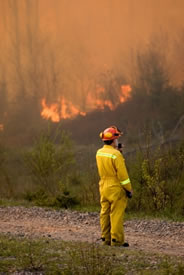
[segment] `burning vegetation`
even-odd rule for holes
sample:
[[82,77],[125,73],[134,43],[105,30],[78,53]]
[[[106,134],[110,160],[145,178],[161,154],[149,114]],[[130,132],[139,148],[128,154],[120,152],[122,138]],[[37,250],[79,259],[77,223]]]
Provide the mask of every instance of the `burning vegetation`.
[[105,96],[105,89],[101,87],[102,88],[98,89],[98,94],[97,92],[98,98],[94,97],[92,93],[89,93],[86,99],[86,103],[85,110],[81,110],[80,107],[77,106],[65,98],[59,98],[57,102],[56,103],[48,104],[47,105],[46,100],[44,97],[41,101],[42,109],[41,113],[41,117],[45,119],[49,119],[53,122],[58,122],[63,119],[72,119],[79,115],[84,116],[87,114],[86,109],[89,112],[96,110],[103,110],[107,107],[111,110],[115,110],[118,105],[124,102],[128,99],[130,98],[132,89],[130,85],[122,85],[121,88],[118,100],[115,104],[110,100],[106,99],[102,99],[102,94],[104,98]]
[[0,124],[0,131],[3,131],[4,129],[4,125],[2,124]]
[[[20,144],[32,142],[34,136],[44,128],[48,120],[54,122],[52,126],[62,121],[62,127],[73,133],[75,127],[75,138],[79,134],[77,141],[86,143],[95,142],[99,130],[111,121],[125,130],[129,143],[135,144],[142,135],[146,126],[157,140],[164,141],[172,133],[172,137],[183,137],[183,119],[184,102],[183,45],[184,37],[183,32],[173,26],[174,20],[170,20],[175,38],[178,34],[177,42],[173,39],[163,39],[163,33],[155,32],[156,37],[152,36],[152,30],[146,35],[138,26],[135,16],[140,16],[142,26],[143,6],[135,3],[134,16],[130,13],[122,17],[121,8],[125,3],[114,5],[99,4],[99,9],[89,9],[89,3],[82,5],[75,1],[71,4],[66,1],[65,9],[56,7],[61,1],[33,0],[12,1],[0,1],[1,22],[0,29],[2,34],[0,64],[0,132],[2,140],[17,145],[17,140]],[[51,8],[55,7],[54,12],[59,11],[57,23],[55,14],[50,21],[41,11],[41,5],[49,5],[47,12],[51,15]],[[133,22],[139,30],[143,39],[135,39],[134,27],[130,28]],[[170,10],[183,10],[172,3]],[[153,11],[151,3],[155,5],[152,0],[149,5],[151,15]],[[52,32],[48,27],[48,21],[50,27],[54,22]],[[123,25],[128,28],[125,34]],[[112,6],[117,10],[112,13]],[[110,15],[115,14],[114,21]],[[127,6],[132,5],[127,0]],[[129,36],[132,29],[132,38]],[[76,5],[72,10],[71,5]],[[104,16],[105,9],[107,18]],[[133,20],[129,21],[130,15]],[[153,21],[150,16],[151,25]],[[95,5],[92,0],[91,5]],[[160,19],[164,18],[160,14]]]

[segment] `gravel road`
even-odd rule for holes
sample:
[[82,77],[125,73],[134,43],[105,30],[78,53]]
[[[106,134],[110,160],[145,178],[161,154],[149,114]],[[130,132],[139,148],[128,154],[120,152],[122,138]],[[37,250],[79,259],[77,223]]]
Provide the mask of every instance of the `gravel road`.
[[[28,208],[17,206],[19,207],[0,207],[0,234],[11,235],[22,237],[43,237],[55,239],[60,239],[66,241],[100,242],[100,235],[99,214],[90,212],[82,213],[77,211],[63,210],[53,210],[36,207]],[[129,249],[135,249],[144,251],[162,253],[162,254],[179,256],[184,257],[184,222],[170,222],[157,219],[152,220],[136,219],[129,220],[124,223],[125,229],[126,241],[128,241],[130,245]]]

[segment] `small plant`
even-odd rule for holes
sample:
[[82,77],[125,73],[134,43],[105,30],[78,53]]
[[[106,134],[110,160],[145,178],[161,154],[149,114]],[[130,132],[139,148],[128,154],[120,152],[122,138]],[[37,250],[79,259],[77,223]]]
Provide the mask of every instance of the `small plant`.
[[130,201],[128,209],[135,211],[142,211],[146,213],[155,213],[162,212],[168,216],[172,213],[183,215],[183,199],[182,199],[184,192],[183,180],[184,178],[184,144],[179,144],[173,148],[168,146],[163,148],[159,148],[156,150],[149,147],[144,151],[144,150],[138,152],[136,158],[129,160],[128,165],[130,172],[130,178],[131,178],[134,191],[134,198]]
[[76,198],[77,197],[71,196],[69,191],[64,191],[63,193],[57,196],[55,202],[55,206],[67,209],[68,208],[70,208],[80,203],[79,202]]
[[55,195],[58,193],[59,187],[59,182],[62,178],[62,182],[67,182],[67,177],[70,172],[70,168],[74,163],[74,156],[72,143],[69,137],[65,132],[60,132],[60,142],[56,145],[53,138],[48,134],[42,134],[38,140],[36,141],[35,145],[32,150],[26,153],[25,158],[25,162],[30,172],[31,179],[39,186],[39,188],[43,189],[50,194]]
[[[113,274],[113,270],[115,269],[112,255],[105,254],[103,250],[99,249],[99,246],[94,243],[92,244],[85,244],[79,243],[76,250],[76,246],[72,247],[69,251],[68,264],[66,271],[69,274],[82,274],[95,275],[93,274],[102,275],[100,274],[105,275]],[[121,274],[123,273],[118,273]]]
[[41,206],[46,206],[50,207],[54,206],[55,198],[50,195],[42,189],[39,190],[34,192],[28,191],[25,193],[24,198],[26,200],[34,204],[34,205]]
[[145,179],[146,187],[147,187],[149,192],[150,192],[150,198],[152,198],[153,206],[154,204],[154,209],[157,210],[164,209],[167,203],[168,199],[168,197],[164,189],[166,184],[161,174],[161,164],[162,160],[161,158],[156,160],[155,161],[152,171],[151,172],[149,168],[149,164],[148,160],[144,160],[142,164],[142,168],[143,178]]
[[163,255],[155,254],[135,250],[122,250],[122,248],[103,247],[94,243],[70,242],[64,242],[60,240],[54,240],[50,238],[37,239],[17,238],[2,236],[0,236],[0,273],[3,274],[52,274],[70,274],[91,275],[95,274],[99,275],[124,274],[171,274],[182,275],[184,270],[184,266],[179,257],[173,256],[167,257]]

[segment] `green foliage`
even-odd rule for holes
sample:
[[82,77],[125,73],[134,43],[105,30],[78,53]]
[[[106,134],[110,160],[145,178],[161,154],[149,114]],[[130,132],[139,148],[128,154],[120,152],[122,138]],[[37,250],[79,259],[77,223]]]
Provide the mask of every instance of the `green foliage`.
[[155,210],[159,210],[164,208],[167,202],[168,198],[164,191],[165,182],[162,178],[161,171],[161,166],[162,159],[156,159],[153,167],[153,171],[150,171],[149,167],[149,163],[148,160],[144,160],[142,164],[142,169],[143,177],[145,180],[146,186],[148,189],[150,193],[150,198],[152,198],[153,204]]
[[4,165],[6,154],[5,149],[0,143],[0,169],[2,169],[3,163]]
[[[74,151],[70,137],[64,133],[60,133],[61,135],[54,136],[42,134],[31,149],[18,150],[2,149],[0,175],[1,183],[0,187],[1,195],[1,205],[8,203],[5,201],[11,197],[10,206],[15,199],[15,203],[51,207],[62,208],[70,208],[99,209],[99,187],[98,183],[99,179],[95,160],[96,146],[78,146]],[[172,146],[168,144],[158,148],[151,147],[151,136],[146,138],[147,146],[138,150],[130,156],[125,156],[131,181],[134,189],[134,195],[128,204],[128,212],[137,212],[149,215],[160,215],[175,219],[184,217],[184,203],[183,199],[184,193],[184,143]],[[8,179],[2,171],[8,171]]]
[[160,266],[161,266],[161,274],[166,275],[183,275],[184,273],[184,267],[183,263],[178,263],[178,265],[174,265],[167,260],[166,260],[162,262]]
[[68,174],[71,168],[74,163],[74,155],[72,143],[68,135],[63,131],[60,136],[59,144],[56,145],[53,138],[48,134],[42,134],[36,142],[32,150],[26,153],[25,157],[25,161],[30,172],[30,174],[33,180],[38,186],[42,188],[46,191],[54,195],[59,191],[59,184],[61,180],[65,184],[67,181]]
[[183,184],[184,172],[184,156],[183,152],[184,148],[184,144],[180,144],[175,148],[169,148],[169,147],[157,150],[156,152],[149,149],[149,152],[140,152],[137,156],[136,161],[129,163],[130,171],[130,176],[132,180],[135,195],[130,203],[130,209],[139,210],[146,212],[148,211],[154,213],[162,212],[165,213],[178,213],[178,215],[183,215],[183,202],[184,188]]
[[[62,207],[66,208],[71,207],[79,203],[76,198],[76,196],[71,195],[71,193],[67,187],[69,183],[72,171],[74,171],[74,166],[75,162],[74,155],[74,150],[72,142],[69,136],[66,132],[59,132],[54,138],[49,134],[42,134],[36,142],[34,147],[30,151],[25,154],[25,162],[29,171],[32,180],[36,185],[36,190],[32,191],[28,190],[24,195],[24,199],[34,203],[39,206],[43,206]],[[56,144],[56,140],[60,141]]]
[[[72,187],[78,190],[79,197],[80,199],[81,205],[99,205],[99,186],[98,184],[99,178],[96,165],[96,161],[95,157],[96,153],[96,149],[93,145],[84,147],[78,149],[77,154],[78,158],[77,169],[76,173],[74,174],[71,180],[71,189]],[[76,186],[75,182],[77,182],[78,180],[78,186]]]
[[8,151],[5,147],[0,144],[0,183],[1,181],[0,190],[0,196],[6,194],[7,197],[11,197],[13,194],[13,188],[11,182],[10,176],[6,166],[8,158]]
[[69,191],[64,191],[64,192],[56,197],[55,204],[54,206],[56,206],[60,208],[66,208],[64,209],[70,208],[74,206],[79,204],[79,201],[77,200],[75,196],[71,196]]
[[99,195],[99,189],[98,180],[98,176],[96,172],[91,170],[92,171],[86,170],[88,171],[84,172],[83,173],[81,176],[81,184],[79,188],[77,189],[80,189],[79,197],[80,196],[81,205],[99,205],[99,200],[100,202]]
[[111,257],[109,253],[104,253],[104,251],[98,248],[100,247],[94,243],[92,244],[85,244],[79,243],[76,250],[76,246],[71,247],[70,252],[69,250],[68,265],[68,270],[66,269],[70,274],[87,274],[91,275],[96,274],[112,274],[112,272],[115,268],[112,256]]
[[39,190],[34,192],[28,191],[24,194],[24,199],[37,206],[51,207],[60,208],[66,208],[64,209],[71,208],[79,204],[79,202],[76,197],[77,196],[72,196],[69,191],[64,191],[54,196],[49,195],[49,194],[42,189]]
[[122,274],[174,274],[178,275],[183,274],[184,268],[180,258],[175,256],[166,257],[162,255],[148,253],[143,253],[142,251],[124,250],[120,248],[104,247],[94,243],[66,242],[58,240],[53,240],[49,238],[39,239],[16,238],[3,236],[0,236],[0,257],[1,261],[0,268],[0,273],[5,274],[16,273],[67,274],[74,274],[91,275],[95,274],[99,275]]
[[49,193],[46,193],[43,189],[39,189],[39,190],[34,192],[28,191],[24,194],[24,199],[31,203],[33,203],[38,206],[48,206],[48,207],[53,205],[54,200],[55,199],[47,194]]

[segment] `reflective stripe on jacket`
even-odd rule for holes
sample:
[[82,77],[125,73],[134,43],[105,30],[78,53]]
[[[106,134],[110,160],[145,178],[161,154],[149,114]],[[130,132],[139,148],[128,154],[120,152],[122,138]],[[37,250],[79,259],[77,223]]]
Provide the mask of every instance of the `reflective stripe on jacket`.
[[124,158],[123,157],[121,153],[110,145],[104,145],[103,148],[99,149],[96,154],[96,158],[99,175],[101,180],[108,180],[110,185],[117,185],[121,184],[126,190],[131,191],[131,185],[129,177],[127,171]]

